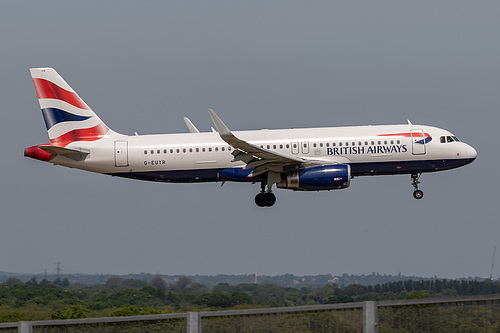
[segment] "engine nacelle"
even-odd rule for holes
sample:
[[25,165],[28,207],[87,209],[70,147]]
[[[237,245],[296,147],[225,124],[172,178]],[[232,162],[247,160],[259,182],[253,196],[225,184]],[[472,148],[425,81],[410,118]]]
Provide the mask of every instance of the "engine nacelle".
[[337,164],[335,165],[325,165],[312,167],[297,171],[292,172],[287,174],[283,177],[281,182],[277,184],[277,188],[283,188],[297,190],[330,190],[346,188],[350,186],[351,172],[350,164]]

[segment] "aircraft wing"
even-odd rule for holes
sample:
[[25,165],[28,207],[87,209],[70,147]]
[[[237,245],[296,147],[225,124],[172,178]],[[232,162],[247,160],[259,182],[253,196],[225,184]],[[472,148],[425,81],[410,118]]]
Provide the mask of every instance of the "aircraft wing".
[[235,157],[233,161],[243,161],[246,165],[245,169],[254,168],[250,175],[251,177],[259,175],[269,171],[274,172],[280,172],[296,170],[300,168],[304,164],[308,162],[305,159],[287,156],[276,152],[265,149],[236,137],[222,121],[213,110],[209,109],[208,111],[219,134],[224,141],[234,148],[232,155]]

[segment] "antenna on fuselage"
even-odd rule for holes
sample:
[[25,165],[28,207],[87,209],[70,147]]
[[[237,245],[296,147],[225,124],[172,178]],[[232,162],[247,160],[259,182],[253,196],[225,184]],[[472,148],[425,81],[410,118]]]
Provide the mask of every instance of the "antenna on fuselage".
[[408,125],[413,125],[409,119],[407,119]]

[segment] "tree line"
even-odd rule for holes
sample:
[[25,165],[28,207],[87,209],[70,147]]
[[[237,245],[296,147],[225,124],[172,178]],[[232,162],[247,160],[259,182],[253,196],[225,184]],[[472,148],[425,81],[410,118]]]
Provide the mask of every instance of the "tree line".
[[143,280],[114,277],[109,278],[102,284],[87,286],[71,283],[67,278],[51,281],[44,279],[38,282],[35,276],[25,283],[15,278],[10,278],[4,283],[0,284],[0,322],[14,322],[26,320],[72,319],[90,317],[100,317],[199,311],[254,308],[261,307],[281,307],[307,305],[341,303],[372,300],[387,300],[466,295],[493,294],[500,293],[500,282],[487,280],[482,281],[468,280],[407,280],[366,286],[358,284],[351,284],[343,287],[330,282],[319,288],[304,287],[300,288],[281,287],[274,283],[266,282],[259,284],[244,283],[235,285],[220,283],[210,288],[202,284],[194,282],[189,277],[181,276],[173,283],[168,284],[163,278],[157,277],[147,282]]

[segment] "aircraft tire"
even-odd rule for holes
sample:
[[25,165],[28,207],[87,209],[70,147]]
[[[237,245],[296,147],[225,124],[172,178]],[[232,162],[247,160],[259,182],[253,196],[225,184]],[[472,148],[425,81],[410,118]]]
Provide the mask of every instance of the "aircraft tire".
[[262,204],[263,202],[264,206],[269,207],[273,206],[276,202],[276,196],[272,193],[265,193],[262,197]]
[[263,201],[262,199],[265,193],[258,193],[255,198],[255,202],[257,206],[262,207],[264,207],[265,206]]
[[413,197],[416,199],[422,199],[423,195],[423,191],[419,190],[415,190],[413,193]]

